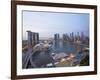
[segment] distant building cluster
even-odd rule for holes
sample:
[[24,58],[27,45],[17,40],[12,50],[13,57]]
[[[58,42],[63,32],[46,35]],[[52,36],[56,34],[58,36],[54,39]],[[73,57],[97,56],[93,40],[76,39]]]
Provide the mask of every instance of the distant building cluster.
[[[53,42],[53,39],[56,43],[57,42],[60,40],[64,41],[62,42],[66,42],[69,41],[67,42],[78,43],[87,44],[88,46],[89,42],[89,37],[85,36],[83,32],[79,33],[78,31],[76,35],[73,31],[72,33],[68,34],[66,33],[61,35],[63,36],[61,38],[59,33],[55,34],[54,35],[54,39],[53,37],[51,42]],[[33,47],[40,42],[39,35],[39,33],[30,31],[27,31],[28,34],[27,45],[28,48],[32,48]],[[44,41],[46,41],[45,39]]]
[[60,37],[60,34],[56,33],[58,34],[54,34],[54,40],[57,40],[55,41],[62,39],[60,40],[73,42],[81,41],[81,43],[89,43],[89,37],[85,36],[83,32],[79,33],[78,31],[76,35],[73,31],[72,33],[68,34],[67,33],[63,34],[62,33],[62,37]]

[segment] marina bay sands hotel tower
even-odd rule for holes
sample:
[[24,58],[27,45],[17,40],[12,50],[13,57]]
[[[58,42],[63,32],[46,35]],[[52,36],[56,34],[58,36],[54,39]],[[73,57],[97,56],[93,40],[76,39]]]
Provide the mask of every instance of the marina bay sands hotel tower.
[[28,47],[31,48],[37,44],[39,43],[39,33],[28,31],[27,30],[28,34]]

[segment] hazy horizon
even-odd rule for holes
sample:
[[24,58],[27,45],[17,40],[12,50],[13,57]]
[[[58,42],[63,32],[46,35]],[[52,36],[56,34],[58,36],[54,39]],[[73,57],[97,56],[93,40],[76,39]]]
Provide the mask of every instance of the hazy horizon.
[[23,11],[23,15],[22,13],[23,19],[23,40],[27,40],[27,32],[25,31],[29,30],[33,32],[38,32],[40,37],[46,37],[50,38],[48,37],[52,38],[53,37],[55,33],[59,33],[60,35],[61,37],[62,35],[62,34],[66,33],[70,34],[69,33],[75,32],[73,33],[77,34],[77,32],[85,32],[83,33],[87,36],[89,36],[89,14],[87,13],[84,14],[80,13],[61,13],[49,12],[45,12],[29,11]]

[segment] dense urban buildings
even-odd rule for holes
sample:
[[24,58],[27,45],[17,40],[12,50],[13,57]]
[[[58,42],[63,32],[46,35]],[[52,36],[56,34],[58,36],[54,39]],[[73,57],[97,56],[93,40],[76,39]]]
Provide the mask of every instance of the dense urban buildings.
[[[33,68],[38,67],[36,68],[40,67],[38,68],[45,67],[59,67],[70,66],[83,65],[84,63],[83,59],[84,61],[84,59],[88,62],[85,65],[89,65],[89,59],[88,54],[89,56],[89,50],[87,48],[89,48],[89,37],[84,35],[84,33],[83,32],[79,33],[80,32],[74,33],[74,32],[67,34],[69,33],[60,34],[58,33],[54,34],[54,37],[45,39],[44,40],[40,38],[39,33],[30,31],[27,31],[27,36],[28,36],[26,41],[23,40],[22,42],[24,46],[23,47],[23,51],[22,49],[23,55],[23,68]],[[87,49],[87,53],[86,50],[86,48]],[[83,62],[81,62],[82,59]],[[85,58],[86,55],[86,60]]]

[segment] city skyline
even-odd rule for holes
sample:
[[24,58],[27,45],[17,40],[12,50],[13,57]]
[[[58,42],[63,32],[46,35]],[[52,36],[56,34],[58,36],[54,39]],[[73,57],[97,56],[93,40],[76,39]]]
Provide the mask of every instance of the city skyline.
[[40,35],[40,37],[49,37],[47,38],[51,37],[50,38],[54,36],[55,33],[59,33],[61,35],[65,33],[71,34],[69,33],[74,32],[76,35],[78,31],[79,32],[85,32],[83,33],[87,36],[89,36],[89,14],[85,13],[86,14],[78,13],[61,13],[49,12],[45,12],[29,11],[23,11],[23,40],[26,40],[27,38],[27,32],[25,31],[29,30],[33,32],[38,32]]

